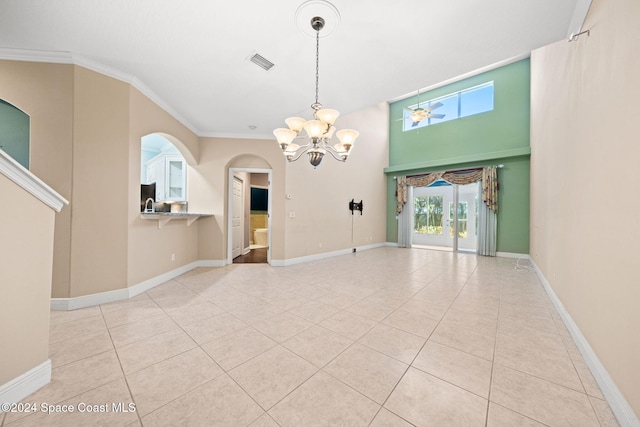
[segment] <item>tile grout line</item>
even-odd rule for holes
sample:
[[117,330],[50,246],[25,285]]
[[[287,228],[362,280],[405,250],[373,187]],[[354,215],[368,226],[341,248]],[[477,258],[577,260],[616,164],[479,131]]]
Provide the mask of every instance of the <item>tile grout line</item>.
[[[392,316],[396,313],[400,311],[404,305],[418,294],[426,289],[430,286],[433,285],[436,280],[441,279],[445,279],[448,274],[456,272],[456,259],[453,263],[447,264],[443,262],[442,265],[448,265],[443,270],[439,272],[437,276],[429,279],[429,282],[418,290],[408,295],[407,291],[411,288],[408,285],[404,287],[400,286],[394,286],[388,287],[388,282],[390,278],[385,277],[384,281],[384,285],[381,286],[379,282],[372,283],[370,287],[364,286],[364,284],[362,288],[364,293],[364,289],[368,289],[373,291],[365,297],[359,299],[351,303],[348,307],[344,308],[338,307],[334,305],[320,300],[330,294],[327,294],[313,298],[308,298],[309,302],[314,301],[323,304],[327,304],[332,307],[338,309],[338,312],[333,314],[326,319],[323,319],[317,322],[311,320],[310,322],[313,326],[317,326],[322,329],[334,333],[351,341],[350,344],[343,349],[332,358],[321,366],[319,367],[314,364],[310,362],[304,357],[294,351],[287,348],[284,344],[286,342],[305,333],[308,329],[308,328],[296,333],[292,336],[281,342],[273,340],[269,337],[260,331],[256,329],[254,325],[257,323],[253,321],[249,323],[236,316],[224,308],[220,307],[215,304],[214,300],[207,298],[203,297],[200,293],[184,283],[184,279],[183,281],[176,280],[177,283],[186,289],[188,289],[195,294],[202,298],[209,303],[215,306],[220,308],[223,312],[240,321],[245,325],[243,328],[226,333],[218,337],[216,337],[206,343],[201,344],[193,339],[193,337],[188,333],[186,331],[181,324],[178,324],[171,314],[167,308],[163,307],[165,305],[170,306],[166,304],[172,303],[171,302],[170,292],[167,295],[169,299],[168,303],[161,306],[158,303],[154,298],[149,295],[149,299],[158,307],[162,310],[162,312],[170,318],[172,322],[176,325],[178,330],[185,334],[191,340],[195,342],[195,347],[191,349],[183,351],[179,353],[168,358],[150,365],[151,366],[181,355],[198,347],[201,351],[204,351],[208,358],[212,360],[215,364],[221,368],[222,372],[227,375],[228,378],[232,380],[235,385],[241,390],[260,408],[262,408],[248,392],[241,387],[229,373],[232,370],[258,357],[268,351],[279,346],[285,350],[290,352],[303,360],[308,363],[315,368],[315,369],[311,375],[287,393],[279,400],[275,403],[268,409],[262,409],[261,415],[251,422],[252,423],[263,416],[267,417],[270,420],[277,423],[271,416],[268,411],[272,409],[281,402],[292,394],[297,390],[304,384],[308,383],[310,379],[317,376],[319,372],[323,372],[323,374],[327,375],[336,380],[340,383],[346,386],[354,392],[379,406],[373,415],[373,417],[369,423],[370,424],[378,417],[385,405],[396,390],[398,386],[406,376],[408,371],[412,367],[417,370],[425,373],[439,379],[444,382],[473,394],[476,394],[464,388],[450,382],[444,379],[417,368],[413,366],[417,358],[424,349],[427,343],[432,342],[437,342],[432,339],[434,334],[438,327],[442,325],[442,322],[447,315],[448,314],[452,313],[452,308],[454,304],[458,301],[465,289],[472,289],[468,287],[474,276],[478,274],[479,270],[483,263],[481,262],[476,262],[475,266],[471,272],[463,271],[459,271],[467,275],[466,280],[460,289],[456,292],[455,296],[448,305],[446,309],[442,315],[437,321],[427,337],[418,350],[409,364],[407,364],[400,360],[395,357],[387,355],[387,354],[358,341],[371,332],[372,329],[382,325],[392,328],[396,328],[400,331],[423,338],[425,338],[421,335],[417,335],[413,332],[404,329],[411,329],[411,323],[408,324],[402,323],[403,326],[400,327],[384,323],[386,321]],[[341,379],[334,376],[330,373],[323,370],[350,349],[354,348],[354,343],[358,343],[380,354],[405,364],[408,365],[400,377],[384,400],[384,402],[380,405],[372,399],[357,390],[348,384],[344,383]],[[275,346],[265,350],[258,354],[244,361],[238,365],[233,367],[228,370],[221,367],[211,355],[204,350],[203,345],[208,343],[228,336],[238,332],[238,331],[248,329],[249,327],[252,330],[274,342],[275,342]],[[487,399],[487,407],[485,417],[485,425],[488,425],[489,419],[489,409],[492,403],[507,410],[512,411],[517,414],[528,419],[534,420],[533,418],[529,417],[518,412],[497,403],[491,402],[492,396],[492,389],[494,377],[495,370],[497,369],[498,365],[502,367],[503,365],[497,362],[496,358],[496,354],[498,347],[498,335],[500,331],[500,312],[506,309],[505,305],[508,301],[504,298],[511,294],[505,294],[505,290],[508,290],[507,286],[512,282],[517,282],[518,280],[515,276],[513,277],[506,271],[499,271],[500,288],[500,297],[498,303],[498,312],[496,325],[495,330],[495,339],[493,347],[493,351],[491,363],[491,368],[489,386],[489,391]],[[363,318],[372,320],[373,326],[357,338],[355,340],[352,338],[347,336],[342,333],[334,331],[322,325],[321,323],[330,318],[342,312],[349,313]],[[347,311],[348,308],[368,298],[375,296],[377,295],[384,298],[385,296],[389,297],[393,297],[394,300],[396,296],[400,299],[404,300],[404,302],[398,306],[392,309],[392,311],[381,319],[379,320],[371,319],[365,315],[364,317],[354,313]],[[569,352],[568,342],[559,334],[558,329],[559,325],[558,324],[553,317],[553,313],[550,313],[550,308],[548,304],[545,304],[544,307],[546,309],[547,313],[552,315],[551,318],[554,323],[554,329],[556,333],[555,335],[559,337],[563,343],[563,347],[567,355],[570,359],[575,372],[578,376],[583,391],[575,390],[574,388],[568,387],[562,384],[557,384],[554,382],[523,371],[505,366],[507,368],[531,377],[540,379],[542,381],[549,382],[550,384],[554,384],[570,391],[576,392],[586,396],[595,415],[595,419],[602,425],[602,423],[598,414],[595,409],[594,402],[596,401],[592,401],[592,396],[595,400],[598,397],[593,396],[586,392],[585,383],[582,378],[578,372],[576,363],[574,359]],[[102,306],[100,306],[100,312],[102,319],[111,342],[111,349],[80,359],[80,360],[84,360],[91,357],[101,354],[103,354],[109,351],[114,350],[124,379],[127,386],[128,392],[133,402],[133,395],[128,381],[127,376],[124,372],[124,370],[118,349],[113,341],[113,338],[111,334],[111,328],[106,323],[105,312]],[[254,295],[248,285],[241,284],[237,285],[242,289],[239,289],[228,284],[224,284],[225,288],[232,289],[240,293],[256,299],[256,302],[261,301],[261,303],[267,304],[276,307],[284,313],[288,313],[297,316],[289,311],[294,310],[300,306],[293,307],[288,310],[285,310],[275,305],[263,298],[265,295],[269,296],[269,293],[263,293],[259,296]],[[186,394],[191,393],[198,388],[210,383],[221,377],[221,375],[218,375],[195,388],[188,391],[180,396],[177,397],[171,401],[153,410],[150,414],[174,402],[178,399],[183,398]],[[384,262],[385,257],[378,257],[375,261],[368,260],[367,264],[360,264],[358,268],[366,269],[369,265]],[[298,294],[290,290],[286,290],[275,285],[274,290],[278,289],[290,295],[298,295],[304,297],[304,295]],[[150,338],[156,337],[167,332],[165,331],[133,342],[129,344],[134,344]],[[81,394],[94,390],[105,385],[106,384],[102,384],[89,390],[84,391],[77,395],[63,400],[68,400],[78,396]],[[4,413],[0,419],[0,426],[5,425],[7,416]],[[452,279],[451,286],[459,286],[456,282],[455,275],[449,275]],[[326,288],[317,284],[316,285],[331,292],[337,292],[335,287],[333,288]],[[495,264],[497,266],[495,263],[491,264],[487,262],[483,265],[487,265],[488,267],[487,271],[490,272],[491,266]],[[280,277],[275,276],[269,276],[275,278],[272,280],[278,281],[284,278],[284,276]],[[137,417],[138,421],[142,424],[142,418],[138,410]],[[465,261],[460,263],[460,267],[464,268],[464,267],[469,264]],[[423,269],[423,267],[418,267],[411,271],[414,273],[419,270]],[[277,315],[267,317],[261,321],[267,321]],[[306,287],[305,281],[301,280],[299,284]],[[216,315],[206,318],[205,320],[214,319]],[[99,331],[82,334],[85,335],[89,335],[92,333],[97,333],[101,331]],[[224,276],[217,277],[214,279],[214,283],[222,277]],[[401,419],[405,419],[397,414],[390,412]],[[464,351],[458,350],[454,348],[453,349],[461,352],[467,354],[471,354]],[[427,258],[424,262],[426,264],[430,263]],[[306,294],[313,292],[310,288]],[[66,364],[60,366],[65,366],[74,362],[70,362]],[[355,298],[356,296],[351,294],[347,294]],[[528,290],[528,282],[524,281],[527,283],[522,282],[527,285]],[[497,271],[502,269],[495,268],[496,272]],[[443,344],[439,344],[447,347],[452,348]],[[122,325],[117,326],[122,326],[127,324],[126,322]],[[475,278],[472,283],[476,283]],[[206,289],[210,289],[208,284]],[[359,293],[354,289],[354,293]],[[290,277],[286,280],[292,280]],[[516,296],[517,292],[512,295]],[[428,301],[432,299],[431,297],[429,300],[423,300]],[[181,301],[175,300],[179,303]],[[417,315],[419,313],[412,313]],[[319,265],[325,265],[323,264],[316,264]],[[515,288],[514,291],[518,291]],[[162,295],[163,298],[166,295]],[[474,309],[471,306],[470,309]],[[418,320],[424,320],[423,318]],[[471,355],[477,357],[479,356]],[[132,372],[132,374],[136,372]],[[389,410],[385,408],[387,411]]]
[[[493,371],[495,366],[498,365],[537,379],[562,387],[570,391],[578,393],[580,392],[562,384],[557,383],[530,373],[515,368],[500,364],[495,361],[495,348],[497,348],[497,333],[499,329],[499,317],[498,319],[498,327],[496,333],[496,344],[494,348],[494,360],[492,364],[492,372],[490,386],[490,392],[493,381]],[[495,402],[491,401],[489,396],[489,402],[500,406],[521,416],[534,421],[543,425],[547,426],[547,424],[539,420],[533,418],[527,415],[523,414],[518,411]],[[500,307],[502,304],[502,288],[505,283],[501,283],[500,299],[499,306],[499,313],[500,311]],[[501,281],[504,282],[504,274],[501,278]]]
[[[257,329],[251,324],[247,324],[225,309],[220,307],[225,313],[244,323],[246,327],[240,330],[250,328],[273,341],[277,345],[270,348],[232,368],[227,371],[227,370],[218,364],[208,352],[202,348],[202,345],[215,340],[232,334],[239,331],[233,331],[215,338],[202,344],[198,343],[183,327],[182,325],[176,323],[179,328],[196,343],[197,347],[201,349],[222,371],[224,376],[225,375],[239,387],[260,409],[272,419],[273,419],[268,413],[255,399],[248,391],[243,388],[229,372],[234,369],[254,359],[278,346],[280,346],[286,350],[288,350],[278,342],[267,336]],[[148,415],[173,402],[191,392],[213,381],[222,375],[219,375],[204,383],[167,403],[157,408],[148,414]],[[170,314],[166,312],[165,308],[160,307],[167,315],[173,319]],[[236,288],[232,288],[247,295],[253,296]],[[254,422],[259,418],[264,414],[262,414],[255,419],[250,422]],[[215,315],[206,319],[211,319],[218,316]],[[215,303],[205,298],[206,300],[215,305]],[[201,296],[200,293],[194,291],[197,295]],[[272,407],[279,403],[278,400]],[[275,315],[268,318],[278,316]],[[314,373],[310,378],[316,374]],[[308,379],[303,382],[304,384]],[[285,397],[289,395],[289,392]]]
[[[136,416],[141,426],[143,426],[142,417],[139,410],[130,387],[129,382],[127,376],[124,371],[120,357],[114,342],[111,335],[111,330],[107,327],[107,331],[109,335],[113,349],[116,355],[121,372],[130,397],[132,402],[136,405]],[[99,305],[100,311],[104,318],[104,312],[102,309],[102,305]],[[105,320],[105,326],[106,324],[106,318]]]
[[[413,367],[413,364],[420,353],[424,348],[429,341],[434,332],[440,324],[453,304],[464,287],[464,285],[458,292],[455,297],[448,306],[445,312],[431,332],[414,357],[405,370],[405,372],[401,375],[399,379],[392,389],[380,407],[380,408],[374,417],[378,415],[380,411],[384,406],[404,377],[409,370],[409,369]],[[403,417],[387,408],[384,408],[391,412],[395,415],[406,421]],[[428,287],[432,282],[426,285],[422,289]],[[430,376],[432,374],[426,373]],[[415,366],[414,369],[418,369]]]
[[494,342],[493,355],[491,363],[491,370],[489,379],[489,388],[487,398],[487,407],[485,421],[485,427],[488,427],[489,417],[489,413],[491,402],[491,393],[493,382],[493,378],[494,370],[496,363],[496,351],[498,343],[498,333],[500,321],[500,311],[502,303],[502,291],[504,279],[501,277],[500,284],[499,296],[498,305],[498,311],[496,323],[495,336]]

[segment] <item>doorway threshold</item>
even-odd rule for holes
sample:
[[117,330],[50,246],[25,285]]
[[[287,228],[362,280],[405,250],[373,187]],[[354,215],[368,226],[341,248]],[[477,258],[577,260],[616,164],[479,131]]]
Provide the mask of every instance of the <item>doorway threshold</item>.
[[[432,250],[434,250],[446,252],[455,252],[452,247],[440,246],[418,245],[412,244],[412,248]],[[471,254],[475,254],[478,252],[477,251],[470,249],[460,249],[460,248],[456,251],[459,253]]]
[[414,248],[422,249],[435,250],[449,252],[453,252],[453,248],[451,247],[439,246],[419,245],[412,244],[411,247]]

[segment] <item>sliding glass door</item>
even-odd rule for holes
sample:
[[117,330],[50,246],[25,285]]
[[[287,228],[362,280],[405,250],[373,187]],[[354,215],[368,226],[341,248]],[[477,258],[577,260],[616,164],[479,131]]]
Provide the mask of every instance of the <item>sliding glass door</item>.
[[466,185],[453,185],[441,180],[428,187],[415,187],[413,193],[413,219],[412,244],[417,245],[450,248],[454,250],[475,251],[477,244],[477,204],[479,187],[478,183]]

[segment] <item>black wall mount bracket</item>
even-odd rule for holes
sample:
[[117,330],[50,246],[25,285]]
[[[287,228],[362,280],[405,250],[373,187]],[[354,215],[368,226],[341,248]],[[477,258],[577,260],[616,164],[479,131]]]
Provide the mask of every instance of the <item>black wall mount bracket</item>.
[[355,210],[361,211],[360,212],[361,216],[362,215],[363,209],[363,203],[362,199],[360,202],[355,202],[353,198],[349,203],[349,208],[351,211],[353,216]]

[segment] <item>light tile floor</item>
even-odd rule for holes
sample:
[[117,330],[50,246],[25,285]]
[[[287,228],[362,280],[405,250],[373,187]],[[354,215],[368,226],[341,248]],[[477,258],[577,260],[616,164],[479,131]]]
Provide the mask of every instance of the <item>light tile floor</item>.
[[[614,426],[618,424],[567,331],[534,273],[516,269],[516,260],[419,249],[381,248],[289,267],[249,264],[194,270],[130,300],[75,311],[51,313],[50,354],[53,366],[52,382],[23,401],[36,404],[36,414],[3,414],[2,426],[144,425],[313,426]],[[42,404],[74,407],[74,413],[42,413]]]

